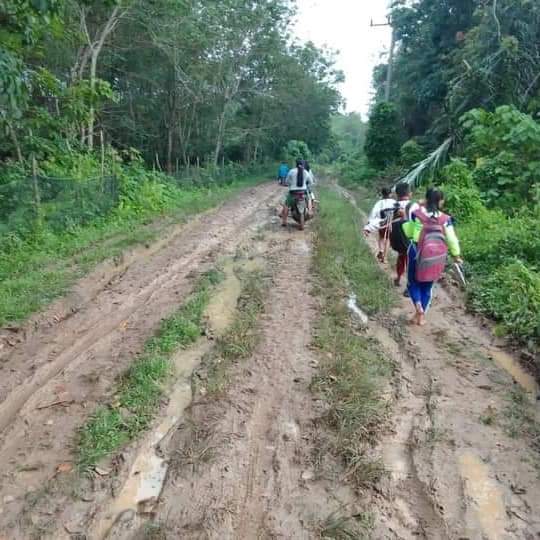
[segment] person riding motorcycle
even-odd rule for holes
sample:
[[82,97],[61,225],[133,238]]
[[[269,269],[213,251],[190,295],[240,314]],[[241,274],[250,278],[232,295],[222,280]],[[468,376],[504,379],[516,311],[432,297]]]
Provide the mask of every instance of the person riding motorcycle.
[[288,192],[283,202],[281,215],[282,219],[282,226],[287,227],[287,222],[289,210],[294,203],[294,192],[302,192],[307,193],[313,181],[311,173],[305,169],[305,162],[301,159],[297,159],[296,163],[296,167],[290,170],[287,177]]

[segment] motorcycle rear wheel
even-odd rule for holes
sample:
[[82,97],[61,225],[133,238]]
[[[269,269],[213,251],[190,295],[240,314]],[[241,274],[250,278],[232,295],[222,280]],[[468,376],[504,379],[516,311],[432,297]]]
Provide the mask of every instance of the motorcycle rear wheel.
[[305,214],[303,213],[302,212],[299,216],[299,228],[302,232],[304,230],[305,224]]

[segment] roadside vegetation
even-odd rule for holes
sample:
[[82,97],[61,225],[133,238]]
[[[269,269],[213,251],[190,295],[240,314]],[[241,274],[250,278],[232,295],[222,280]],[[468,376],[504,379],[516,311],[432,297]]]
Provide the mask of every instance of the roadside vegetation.
[[231,369],[236,363],[249,359],[260,339],[259,325],[260,317],[264,309],[264,299],[269,285],[260,270],[241,274],[242,290],[238,298],[234,320],[224,334],[216,339],[214,346],[202,359],[200,366],[195,370],[192,376],[193,395],[201,400],[187,410],[178,444],[172,462],[172,469],[179,471],[189,466],[196,475],[199,467],[212,461],[216,456],[215,448],[219,446],[220,435],[214,428],[215,414],[209,414],[207,410],[217,404],[219,411],[223,410],[220,401],[224,396],[231,382]]
[[159,410],[159,403],[166,388],[166,383],[172,374],[171,358],[176,351],[194,343],[204,332],[203,314],[209,302],[212,288],[219,283],[223,276],[219,271],[210,271],[202,276],[196,285],[194,291],[183,306],[174,314],[163,321],[156,335],[147,342],[142,353],[120,380],[113,399],[109,404],[99,407],[81,429],[77,447],[78,465],[82,472],[87,471],[144,431]]
[[[144,178],[141,185],[134,186],[123,195],[119,206],[111,211],[108,216],[92,218],[88,224],[62,227],[44,227],[23,236],[15,233],[3,235],[0,244],[0,325],[22,321],[67,291],[77,279],[89,272],[98,263],[120,256],[126,249],[140,245],[149,245],[166,233],[169,228],[195,214],[213,207],[230,198],[249,185],[253,185],[260,180],[262,173],[251,172],[248,176],[220,183],[203,188],[173,184],[164,174],[139,171]],[[138,190],[143,190],[147,193],[143,195]]]
[[[455,219],[464,254],[470,308],[496,321],[496,332],[527,349],[525,354],[529,367],[540,376],[540,247],[537,231],[540,225],[540,77],[540,7],[537,3],[502,0],[496,3],[466,2],[435,4],[427,0],[420,0],[411,4],[395,3],[390,14],[397,40],[393,81],[388,102],[385,98],[388,64],[380,64],[374,71],[375,98],[368,122],[349,117],[340,121],[357,124],[345,130],[334,127],[334,171],[346,186],[360,186],[374,199],[380,187],[394,185],[399,181],[408,182],[415,190],[416,199],[423,198],[427,185],[440,185],[446,195],[446,209]],[[349,145],[350,133],[361,133],[353,150]]]
[[360,540],[370,538],[370,532],[375,524],[372,515],[366,513],[356,514],[352,516],[347,515],[347,509],[345,508],[329,515],[325,520],[321,522],[317,531],[317,538],[323,540],[327,539],[338,540]]
[[[315,329],[314,345],[319,349],[321,361],[320,370],[312,385],[313,390],[322,394],[329,405],[323,421],[336,433],[329,450],[341,459],[346,469],[346,477],[357,488],[376,483],[385,472],[380,460],[372,456],[372,448],[389,413],[385,390],[393,374],[393,363],[382,354],[378,343],[359,329],[346,305],[346,299],[351,292],[356,292],[361,309],[372,315],[385,312],[393,304],[393,291],[386,276],[378,267],[359,231],[356,221],[357,210],[336,192],[326,189],[322,196],[324,204],[316,222],[315,250],[313,263],[317,286],[315,291],[320,299],[321,313]],[[341,523],[341,518],[331,522]]]

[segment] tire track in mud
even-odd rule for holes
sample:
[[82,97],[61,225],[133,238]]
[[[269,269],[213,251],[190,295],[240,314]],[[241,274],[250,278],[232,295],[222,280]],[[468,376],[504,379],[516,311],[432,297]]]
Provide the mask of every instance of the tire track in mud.
[[[71,460],[70,446],[76,429],[102,400],[106,399],[115,378],[129,365],[148,337],[152,335],[162,319],[174,311],[191,289],[193,277],[206,267],[217,255],[233,251],[242,239],[267,218],[267,207],[280,197],[275,185],[264,185],[247,190],[235,199],[187,224],[158,250],[132,263],[71,316],[59,322],[52,328],[44,327],[33,332],[29,339],[16,345],[4,363],[2,371],[7,374],[2,383],[4,399],[0,405],[0,421],[3,428],[0,445],[0,501],[9,500],[9,512],[0,512],[0,525],[10,525],[21,507],[23,495],[36,490],[44,482],[55,475],[55,467],[61,462]],[[21,382],[19,374],[24,371],[33,373]],[[91,275],[83,281],[91,283]]]
[[[273,277],[265,304],[265,311],[260,320],[260,342],[251,358],[231,368],[230,385],[224,395],[198,396],[191,407],[190,420],[201,426],[211,426],[210,444],[215,455],[211,462],[173,466],[161,496],[154,520],[166,527],[168,538],[231,540],[236,539],[275,538],[308,539],[317,537],[316,527],[327,515],[349,505],[353,508],[357,500],[348,487],[332,480],[316,479],[311,463],[316,440],[313,436],[314,423],[321,417],[323,405],[311,393],[309,386],[318,364],[310,345],[312,337],[312,324],[316,317],[316,303],[310,294],[309,276],[311,256],[311,239],[309,233],[274,232],[278,251],[267,254]],[[181,429],[164,451],[171,457],[184,448],[186,434]],[[108,536],[119,540],[136,537],[136,531],[123,523]]]
[[[533,463],[535,459],[525,441],[510,438],[504,430],[504,416],[513,380],[501,367],[513,375],[520,371],[517,362],[500,348],[488,330],[480,327],[478,321],[464,310],[461,295],[454,293],[455,299],[444,287],[438,286],[426,328],[406,327],[402,324],[412,313],[411,301],[402,298],[389,316],[371,321],[371,331],[395,361],[400,375],[395,392],[394,429],[383,438],[379,449],[390,475],[381,485],[382,497],[375,497],[374,503],[379,517],[374,538],[457,538],[499,540],[533,538],[540,534],[540,489]],[[494,411],[500,422],[488,423],[481,420],[486,411]],[[337,190],[356,207],[354,196],[336,185]],[[518,376],[517,382],[531,382],[526,376]],[[398,329],[399,339],[386,328]]]
[[[413,354],[396,343],[387,329],[375,322],[371,322],[368,329],[385,351],[399,366],[399,375],[395,382],[394,397],[397,420],[391,433],[385,434],[379,444],[379,448],[388,476],[382,480],[379,489],[384,495],[386,501],[373,501],[383,519],[378,526],[378,531],[382,536],[384,528],[391,529],[397,538],[422,537],[428,539],[449,539],[450,535],[446,525],[427,486],[421,480],[415,459],[414,450],[418,444],[417,435],[419,431],[425,431],[430,422],[424,394],[431,382],[427,373],[416,370]],[[388,508],[387,500],[391,500],[394,508]]]

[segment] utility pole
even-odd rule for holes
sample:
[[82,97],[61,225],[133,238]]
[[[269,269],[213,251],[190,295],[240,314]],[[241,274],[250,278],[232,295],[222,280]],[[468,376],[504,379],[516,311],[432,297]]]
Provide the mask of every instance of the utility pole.
[[392,27],[391,42],[389,54],[388,64],[387,75],[385,86],[385,101],[388,102],[390,101],[391,87],[393,75],[394,61],[394,55],[396,39],[396,35],[395,30],[392,25],[390,17],[388,17],[388,22],[383,24],[375,24],[372,19],[370,25],[372,27],[384,27],[388,26]]

